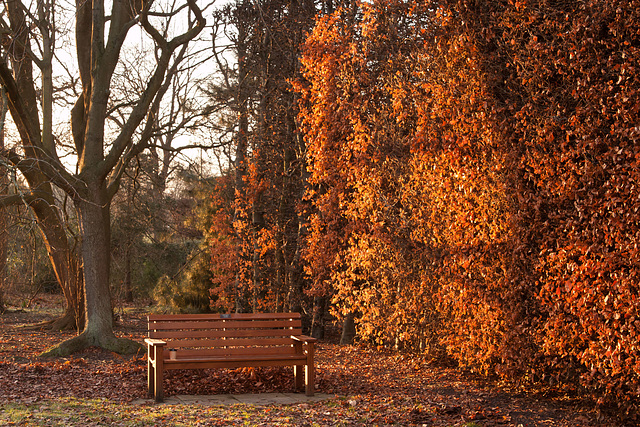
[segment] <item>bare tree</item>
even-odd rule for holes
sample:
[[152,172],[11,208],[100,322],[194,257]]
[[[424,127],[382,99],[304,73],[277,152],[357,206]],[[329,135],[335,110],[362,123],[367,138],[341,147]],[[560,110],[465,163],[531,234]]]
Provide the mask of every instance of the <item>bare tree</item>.
[[[21,172],[29,186],[30,193],[24,195],[35,214],[48,246],[50,257],[66,256],[67,272],[56,270],[59,280],[65,281],[61,274],[82,276],[84,295],[84,329],[81,334],[49,350],[46,355],[65,355],[89,346],[98,346],[119,352],[136,351],[140,345],[114,336],[109,281],[110,247],[110,203],[118,188],[123,172],[131,159],[148,147],[155,128],[155,113],[173,75],[178,72],[188,46],[200,33],[205,25],[202,7],[194,0],[178,4],[147,1],[112,0],[109,15],[102,0],[77,0],[74,11],[76,55],[82,90],[71,112],[74,162],[71,167],[60,159],[60,142],[54,137],[50,124],[53,87],[49,83],[48,71],[55,51],[55,6],[52,0],[42,0],[35,3],[35,10],[28,10],[29,5],[13,0],[5,0],[4,15],[9,17],[9,23],[1,22],[8,42],[2,45],[9,55],[10,61],[0,63],[0,81],[7,91],[10,112],[21,139],[20,147],[2,152],[3,156]],[[112,80],[126,40],[134,27],[154,44],[155,64],[137,99],[129,105],[121,127],[112,135],[106,132],[109,113]],[[78,217],[81,239],[80,259],[81,267],[69,248],[65,248],[63,242],[67,242],[53,195],[53,187],[59,188],[73,200]],[[33,77],[33,63],[41,70],[42,80],[39,110],[37,89]]]
[[[6,207],[0,205],[0,312],[4,312],[4,294],[6,287],[6,272],[8,239],[7,226],[7,218]],[[8,108],[8,104],[5,91],[0,87],[0,150],[4,150],[5,128],[5,121]],[[7,170],[4,164],[0,164],[0,194],[6,195],[8,188]]]
[[[215,110],[215,106],[208,102],[201,88],[203,81],[210,80],[210,75],[204,72],[202,65],[209,61],[211,56],[208,44],[202,44],[185,53],[180,70],[165,81],[166,91],[162,104],[154,103],[152,113],[155,121],[153,134],[148,138],[148,149],[138,155],[125,171],[121,183],[122,191],[116,196],[112,223],[114,227],[114,242],[120,243],[112,253],[113,271],[118,273],[124,288],[124,299],[133,302],[133,283],[132,274],[135,267],[136,248],[141,248],[143,235],[155,242],[166,239],[168,234],[182,233],[169,222],[175,215],[175,200],[168,195],[167,187],[171,181],[178,178],[178,173],[184,165],[195,162],[194,153],[199,153],[202,159],[202,151],[219,148],[219,144],[195,135],[203,126],[203,121]],[[144,85],[153,61],[143,58],[154,58],[154,51],[136,45],[114,75],[116,94],[112,93],[111,103],[118,114],[109,117],[118,130],[125,124],[127,115],[118,106],[132,105]],[[183,155],[188,148],[189,158]]]

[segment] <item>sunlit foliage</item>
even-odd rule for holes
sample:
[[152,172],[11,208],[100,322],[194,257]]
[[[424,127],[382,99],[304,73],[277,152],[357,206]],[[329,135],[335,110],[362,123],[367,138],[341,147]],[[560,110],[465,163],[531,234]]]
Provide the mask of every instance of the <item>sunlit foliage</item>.
[[640,4],[636,1],[386,1],[364,2],[356,12],[344,10],[320,18],[306,43],[302,60],[304,80],[297,84],[303,98],[300,117],[306,137],[314,213],[306,258],[318,292],[333,293],[336,312],[357,311],[361,337],[381,344],[444,351],[471,369],[515,379],[582,385],[602,399],[635,408],[640,380],[638,276],[639,136],[638,76]]

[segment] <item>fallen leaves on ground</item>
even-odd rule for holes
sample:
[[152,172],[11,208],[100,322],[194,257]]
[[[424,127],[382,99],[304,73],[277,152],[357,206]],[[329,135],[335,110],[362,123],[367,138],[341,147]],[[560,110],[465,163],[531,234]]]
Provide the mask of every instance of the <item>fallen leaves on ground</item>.
[[[19,325],[29,322],[29,313],[11,313],[0,316],[0,407],[35,416],[53,405],[64,405],[59,425],[65,425],[65,417],[77,419],[77,425],[231,425],[248,423],[252,425],[406,425],[451,426],[575,426],[612,425],[612,420],[601,420],[589,402],[574,396],[558,393],[553,398],[545,397],[542,392],[509,391],[483,379],[444,365],[431,363],[420,356],[377,350],[359,346],[341,346],[325,342],[319,343],[316,358],[317,376],[316,391],[337,396],[325,401],[293,405],[213,407],[194,406],[168,410],[166,405],[133,404],[137,400],[146,398],[146,355],[124,357],[94,347],[68,358],[45,359],[36,356],[45,349],[73,334],[26,330]],[[164,377],[165,395],[232,394],[274,392],[292,392],[294,387],[292,368],[272,368],[169,371]],[[133,309],[118,326],[118,334],[142,341],[144,335],[144,313]],[[41,425],[34,421],[19,417],[21,425]],[[127,412],[138,414],[138,422],[125,416]],[[14,421],[0,418],[0,423],[9,424]],[[122,413],[115,422],[113,411]],[[98,408],[90,411],[86,406]]]

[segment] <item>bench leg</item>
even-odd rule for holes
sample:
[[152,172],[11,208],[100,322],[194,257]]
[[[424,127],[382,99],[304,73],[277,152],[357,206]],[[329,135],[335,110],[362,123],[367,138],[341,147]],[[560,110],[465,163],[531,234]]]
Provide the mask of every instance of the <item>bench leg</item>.
[[154,381],[154,391],[155,401],[159,403],[163,401],[164,396],[163,391],[163,348],[157,345],[154,349],[154,355],[155,365],[153,383]]
[[155,394],[155,371],[152,360],[148,358],[148,395],[150,396],[154,396]]
[[304,375],[303,371],[304,367],[303,365],[295,365],[294,368],[295,387],[295,391],[301,391],[303,387]]
[[154,380],[155,386],[155,394],[154,392],[155,400],[158,404],[159,403],[163,402],[164,395],[163,391],[162,378],[162,373],[163,372],[156,368],[155,372],[155,376]]
[[315,348],[313,343],[308,343],[306,346],[307,359],[307,363],[305,366],[305,392],[307,396],[313,396],[315,387],[315,377],[314,356]]
[[310,364],[305,366],[305,394],[308,396],[314,396],[315,380],[315,372],[314,365]]

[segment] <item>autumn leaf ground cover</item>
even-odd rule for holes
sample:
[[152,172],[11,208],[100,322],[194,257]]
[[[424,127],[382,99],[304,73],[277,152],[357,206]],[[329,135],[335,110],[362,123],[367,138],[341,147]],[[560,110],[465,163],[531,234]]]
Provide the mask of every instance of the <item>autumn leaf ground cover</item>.
[[[229,406],[174,405],[157,405],[150,402],[138,403],[145,398],[146,370],[144,354],[126,357],[98,349],[90,349],[68,358],[41,358],[37,355],[49,346],[72,334],[39,330],[27,326],[54,316],[56,311],[46,304],[42,307],[4,312],[0,319],[0,425],[77,425],[88,426],[109,425],[132,426],[163,425],[187,426],[200,425],[291,425],[323,426],[344,425],[509,426],[587,426],[624,424],[595,411],[591,402],[577,395],[550,388],[531,390],[514,388],[466,373],[442,361],[428,360],[424,357],[358,346],[339,346],[330,339],[319,344],[317,354],[317,391],[336,395],[331,399],[319,402],[261,407],[241,404]],[[267,368],[254,370],[171,371],[165,380],[166,394],[201,394],[287,392],[293,391],[293,379],[289,368]],[[117,332],[123,336],[143,340],[146,309],[130,307],[119,310]]]

